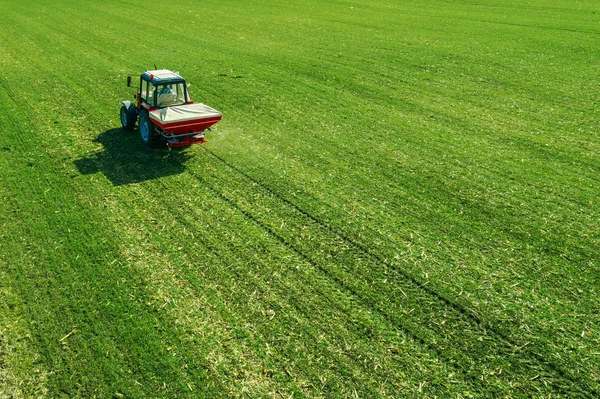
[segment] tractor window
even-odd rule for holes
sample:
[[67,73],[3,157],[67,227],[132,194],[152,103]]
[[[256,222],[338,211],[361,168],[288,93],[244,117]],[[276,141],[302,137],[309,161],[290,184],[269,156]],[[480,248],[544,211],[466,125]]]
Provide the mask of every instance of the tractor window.
[[185,104],[187,101],[185,88],[183,83],[175,83],[171,84],[166,84],[157,86],[158,94],[158,106],[161,107]]
[[149,82],[145,80],[141,80],[141,99],[151,104],[153,104],[153,89],[154,89],[153,85]]

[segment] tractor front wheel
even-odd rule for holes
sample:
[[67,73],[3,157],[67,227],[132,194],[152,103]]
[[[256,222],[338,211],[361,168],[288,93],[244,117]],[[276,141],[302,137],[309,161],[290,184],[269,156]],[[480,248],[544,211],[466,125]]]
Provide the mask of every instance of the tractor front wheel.
[[139,131],[141,140],[147,147],[152,147],[155,139],[155,130],[154,126],[150,120],[149,116],[147,111],[144,110],[139,113]]
[[128,108],[126,105],[122,105],[120,112],[120,118],[123,128],[127,130],[133,130],[135,125],[136,119],[136,112],[135,107],[131,104]]

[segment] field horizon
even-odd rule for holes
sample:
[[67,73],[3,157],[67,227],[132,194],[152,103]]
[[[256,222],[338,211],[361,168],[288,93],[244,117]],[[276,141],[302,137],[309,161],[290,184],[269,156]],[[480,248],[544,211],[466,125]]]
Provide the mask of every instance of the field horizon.
[[[598,106],[600,67],[600,4],[588,0],[477,1],[349,0],[153,2],[142,6],[135,1],[0,1],[0,398],[60,397],[139,398],[153,397],[328,398],[592,398],[600,396],[600,114]],[[221,111],[224,119],[206,136],[209,142],[181,150],[145,149],[137,133],[120,129],[119,107],[136,92],[125,81],[155,67],[179,71],[190,83],[191,98]]]

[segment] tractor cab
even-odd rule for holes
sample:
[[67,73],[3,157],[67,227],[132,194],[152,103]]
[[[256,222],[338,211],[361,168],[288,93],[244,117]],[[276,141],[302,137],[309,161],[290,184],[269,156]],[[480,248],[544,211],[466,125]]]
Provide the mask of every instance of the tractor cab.
[[168,70],[157,70],[155,71],[146,71],[140,77],[139,96],[138,101],[139,106],[143,106],[147,109],[153,107],[163,108],[166,107],[186,104],[190,102],[187,90],[187,86],[185,80],[176,72],[172,72]]

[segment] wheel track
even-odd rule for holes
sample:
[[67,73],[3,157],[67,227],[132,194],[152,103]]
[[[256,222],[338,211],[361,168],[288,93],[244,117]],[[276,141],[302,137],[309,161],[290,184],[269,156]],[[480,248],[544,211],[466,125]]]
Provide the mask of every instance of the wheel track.
[[[453,362],[447,362],[448,358],[435,346],[405,325],[399,323],[388,315],[367,301],[363,299],[362,295],[354,289],[348,286],[341,278],[330,272],[319,262],[289,242],[271,228],[262,222],[248,211],[244,209],[234,200],[225,195],[213,186],[206,186],[218,197],[224,202],[230,205],[244,216],[269,234],[270,236],[284,247],[287,248],[319,271],[338,286],[342,292],[346,293],[349,297],[357,299],[357,302],[379,315],[389,324],[401,330],[435,356],[445,360],[448,365],[455,368],[462,373],[465,371],[457,367]],[[331,306],[337,309],[350,318],[353,316],[347,310],[330,301]],[[472,379],[468,382],[473,384],[484,390],[485,386],[481,384],[478,379]],[[355,327],[354,330],[358,335],[364,333],[364,326],[361,328]],[[317,291],[323,298],[327,298],[327,294],[322,291]],[[304,280],[307,285],[310,281]],[[191,229],[194,225],[189,225]],[[206,183],[205,181],[200,178],[199,179]]]
[[[563,381],[563,385],[556,387],[567,396],[572,394],[584,397],[594,397],[599,393],[589,383],[585,383],[564,370],[543,356],[544,351],[534,345],[523,346],[516,342],[495,326],[493,322],[482,318],[476,313],[462,305],[452,301],[409,274],[391,264],[386,260],[371,251],[362,244],[355,241],[342,232],[325,223],[282,196],[269,187],[210,150],[205,148],[206,152],[232,171],[238,174],[248,181],[260,187],[271,196],[294,210],[305,218],[313,222],[324,230],[341,239],[366,257],[378,264],[386,266],[389,270],[393,270],[399,278],[408,282],[429,297],[458,314],[470,324],[475,325],[483,331],[489,330],[495,335],[502,348],[499,353],[507,354],[517,349],[521,350],[525,355],[517,358],[529,358],[545,369],[549,375],[553,375]],[[244,210],[243,213],[248,217],[253,220],[284,244],[317,266],[325,273],[330,273],[304,253],[262,223],[249,212]],[[350,289],[353,296],[360,298],[364,305],[380,313],[394,325],[397,325],[397,320],[368,301],[365,301],[360,293]],[[226,201],[239,208],[235,201],[222,194],[214,187],[209,187]],[[409,330],[406,331],[428,347],[432,345]],[[329,276],[345,289],[349,289],[343,281],[334,276]]]
[[[167,211],[167,216],[171,217],[186,229],[191,232],[198,231],[198,226],[194,222],[193,213],[194,211],[184,206],[176,207]],[[200,290],[202,285],[198,281],[198,275],[189,265],[196,263],[195,257],[183,254],[182,256],[189,260],[185,262],[185,266],[180,266],[184,271],[187,278],[195,287],[195,289]],[[181,205],[185,204],[190,199],[186,196],[176,195],[178,191],[158,180],[158,185],[165,188],[158,191],[173,193],[167,196],[168,201],[174,201]],[[351,370],[347,368],[347,360],[328,349],[324,349],[330,358],[336,362],[340,370],[345,370],[348,375],[352,375]],[[303,301],[297,296],[297,300],[293,300],[285,304],[297,310],[300,315],[309,315],[306,308],[300,305]],[[225,271],[228,275],[232,276],[231,281],[246,281],[249,276],[240,274],[237,268],[232,268]],[[301,364],[296,363],[295,366],[307,376],[311,376],[315,384],[318,384],[319,378],[315,371],[303,368]],[[271,291],[273,286],[258,279],[253,279],[253,284],[263,292]],[[305,342],[317,342],[319,337],[307,329],[303,329],[304,334],[311,339],[304,338]],[[220,249],[207,244],[209,240],[203,241],[203,246],[213,253],[218,254],[223,252]],[[359,335],[361,331],[356,325],[350,324],[345,327]],[[260,332],[255,332],[261,336],[263,341],[267,343],[271,342],[273,338]],[[340,307],[330,301],[334,307],[344,314],[349,315],[347,310]],[[153,190],[144,190],[148,196],[156,197],[157,193]],[[368,371],[363,364],[356,362],[366,375],[369,375]],[[278,289],[282,295],[290,295],[290,292],[285,292],[284,287]],[[275,302],[270,303],[275,308],[281,308],[282,304]],[[323,298],[329,300],[328,295],[321,291],[316,291],[321,294]],[[360,386],[359,382],[365,379],[355,380],[356,386]],[[226,275],[223,271],[219,271],[220,276]],[[235,208],[246,217],[243,211]],[[215,197],[222,200],[221,196],[215,195]],[[222,201],[226,204],[230,205],[229,201]],[[234,317],[239,320],[239,314]],[[228,311],[236,314],[232,309]],[[214,219],[218,226],[218,220]],[[374,394],[372,390],[369,396]],[[217,192],[210,190],[215,194]],[[201,230],[199,234],[203,234]]]
[[[190,199],[186,196],[178,195],[178,190],[173,187],[166,186],[159,181],[159,185],[163,185],[164,189],[158,190],[154,190],[144,189],[148,197],[159,198],[157,194],[161,192],[168,192],[170,193],[163,201],[175,202],[181,205],[169,210],[167,214],[179,223],[187,227],[189,231],[197,231],[197,225],[193,224],[193,219],[189,213],[194,206],[190,205],[190,209],[185,205]],[[264,230],[270,230],[265,225],[246,211],[233,203],[229,198],[225,196],[214,187],[210,187],[211,191],[215,194],[215,197],[220,198],[223,202],[231,205],[245,216]],[[304,253],[300,252],[293,247],[291,250],[309,263],[321,269],[321,267],[318,263]],[[279,242],[283,243],[286,248],[290,246],[279,236],[272,232],[269,233]],[[354,331],[359,335],[364,331],[357,327],[350,325],[350,329]],[[348,315],[347,310],[338,306],[334,303],[330,302],[336,308]],[[235,273],[235,276],[244,279],[244,276]],[[323,294],[324,299],[329,296]],[[343,362],[338,360],[339,364],[343,364]],[[409,335],[414,335],[408,330]],[[419,337],[416,335],[417,341],[419,341]],[[338,279],[338,283],[342,280]],[[184,212],[180,208],[185,210]]]

